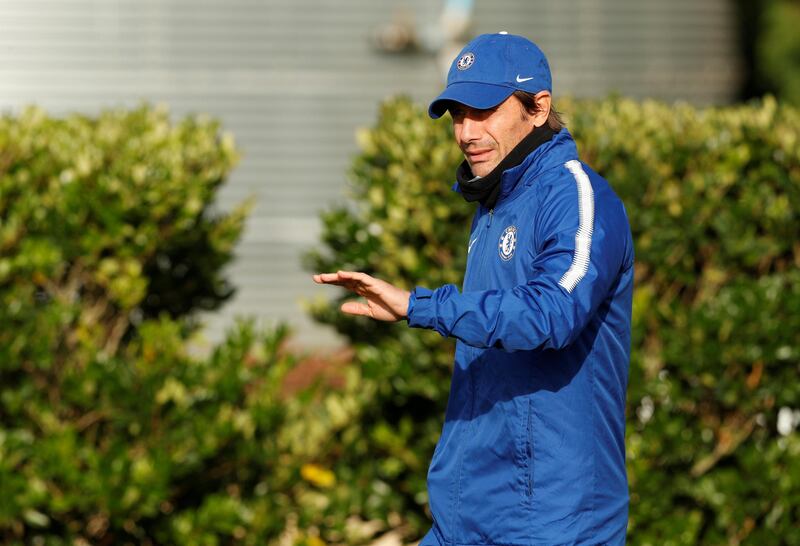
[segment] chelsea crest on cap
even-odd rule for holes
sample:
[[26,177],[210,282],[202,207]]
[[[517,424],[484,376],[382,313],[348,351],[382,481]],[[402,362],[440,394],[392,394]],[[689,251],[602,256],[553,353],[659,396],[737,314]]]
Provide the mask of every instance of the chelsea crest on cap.
[[445,90],[430,104],[429,115],[434,119],[442,116],[447,109],[449,102],[456,102],[478,109],[493,108],[508,98],[513,92],[518,90],[535,93],[545,90],[551,93],[552,85],[550,69],[546,56],[538,46],[526,38],[521,36],[500,32],[500,33],[480,35],[467,44],[454,60],[449,71]]

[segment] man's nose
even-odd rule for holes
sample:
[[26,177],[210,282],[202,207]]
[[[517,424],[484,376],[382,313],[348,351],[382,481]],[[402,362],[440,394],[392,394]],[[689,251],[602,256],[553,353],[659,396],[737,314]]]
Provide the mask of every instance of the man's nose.
[[466,143],[481,139],[481,122],[472,118],[468,115],[463,117],[461,133],[461,140]]

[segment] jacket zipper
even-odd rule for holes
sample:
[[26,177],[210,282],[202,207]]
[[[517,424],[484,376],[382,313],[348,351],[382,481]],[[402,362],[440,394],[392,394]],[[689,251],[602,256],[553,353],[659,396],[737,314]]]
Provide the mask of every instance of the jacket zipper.
[[489,239],[488,232],[491,226],[493,217],[493,213],[494,209],[493,208],[489,210],[487,219],[486,226],[487,233],[482,242],[479,250],[480,254],[478,257],[479,262],[478,274],[482,279],[484,276],[485,265],[487,260],[487,255],[491,247],[487,248],[487,240]]
[[530,398],[528,401],[527,414],[526,433],[527,476],[527,492],[529,499],[533,494],[533,455],[532,434],[532,401]]
[[[470,249],[468,259],[472,257],[473,262],[471,267],[469,267],[464,279],[463,288],[466,290],[469,285],[469,280],[476,274],[480,275],[485,263],[486,258],[485,241],[481,240],[474,243],[478,246]],[[485,227],[485,231],[489,229],[491,225],[493,216],[493,207],[488,213]],[[480,235],[480,229],[478,226],[474,232],[480,240],[488,238],[488,234],[482,237]],[[474,256],[476,252],[479,256]]]

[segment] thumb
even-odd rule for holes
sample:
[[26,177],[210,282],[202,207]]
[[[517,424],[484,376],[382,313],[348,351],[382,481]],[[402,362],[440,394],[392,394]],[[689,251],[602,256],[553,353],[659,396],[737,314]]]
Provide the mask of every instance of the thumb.
[[360,302],[350,301],[351,302],[346,302],[341,305],[341,311],[348,314],[356,315],[371,316],[371,312],[368,305]]

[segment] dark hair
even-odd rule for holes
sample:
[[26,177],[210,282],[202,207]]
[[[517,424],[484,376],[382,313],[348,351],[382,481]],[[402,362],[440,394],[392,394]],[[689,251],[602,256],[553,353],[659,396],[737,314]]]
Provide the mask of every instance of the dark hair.
[[[535,115],[539,110],[534,94],[523,91],[517,90],[513,94],[522,104],[525,111],[528,115]],[[560,114],[551,103],[550,111],[547,119],[547,123],[554,132],[560,131],[566,124],[563,120]]]

